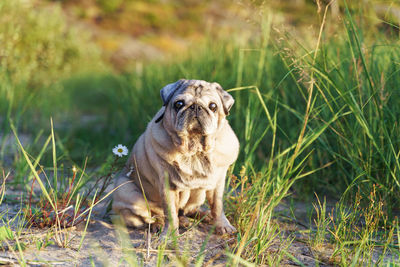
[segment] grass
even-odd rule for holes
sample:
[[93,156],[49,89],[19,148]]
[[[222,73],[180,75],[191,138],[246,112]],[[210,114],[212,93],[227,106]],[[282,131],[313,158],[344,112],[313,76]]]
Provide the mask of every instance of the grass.
[[[225,201],[227,215],[239,231],[233,243],[228,246],[224,258],[227,265],[256,266],[262,264],[278,266],[288,260],[304,265],[292,248],[295,244],[305,243],[318,263],[348,266],[381,265],[396,266],[400,261],[399,243],[400,155],[399,109],[400,95],[396,87],[400,82],[400,52],[397,39],[388,31],[382,33],[378,27],[366,28],[360,22],[363,18],[343,2],[343,23],[338,25],[322,10],[320,14],[320,30],[313,44],[303,43],[301,37],[273,30],[274,17],[270,14],[261,22],[262,36],[243,47],[227,40],[207,40],[190,55],[170,62],[146,63],[135,71],[119,74],[87,66],[89,61],[103,64],[97,54],[85,53],[91,47],[67,29],[61,16],[49,16],[54,22],[47,24],[41,20],[45,14],[25,8],[17,1],[0,4],[0,20],[6,20],[9,12],[25,23],[19,30],[19,39],[7,38],[7,52],[19,50],[20,56],[0,58],[0,106],[2,125],[0,129],[0,166],[3,170],[2,201],[12,201],[4,191],[6,186],[14,186],[29,192],[28,183],[35,181],[40,184],[41,192],[52,208],[38,204],[41,216],[52,211],[56,214],[71,203],[75,206],[85,205],[82,196],[92,180],[108,173],[112,161],[110,151],[115,144],[123,143],[130,147],[145,128],[148,121],[161,105],[159,88],[182,77],[216,81],[231,92],[236,101],[228,119],[241,141],[240,156],[228,175],[228,187]],[[27,225],[22,223],[17,230],[4,223],[0,229],[0,240],[12,250],[19,262],[25,262],[22,244],[36,242],[39,249],[45,246],[51,239],[64,248],[70,239],[63,236],[61,220],[57,215],[52,225],[56,231],[45,239],[25,241],[18,233]],[[305,229],[285,230],[278,207],[292,198],[315,203]],[[171,249],[164,244],[156,251],[158,267],[171,262],[184,266],[191,262],[200,267],[206,260],[203,253],[192,259],[177,245]],[[141,265],[145,254],[132,248],[124,226],[118,226],[124,251],[123,262]],[[65,175],[72,166],[86,166],[91,170],[97,168],[98,172],[81,171],[81,179],[75,180],[76,171]],[[14,31],[0,23],[0,36],[9,37]],[[41,183],[38,170],[50,171],[49,179]],[[52,43],[54,53],[46,53],[39,47]],[[18,141],[24,135],[31,141],[23,144]],[[93,200],[84,210],[87,216],[93,205]],[[67,43],[56,42],[61,36],[67,36]],[[9,144],[13,139],[18,143],[18,151]],[[13,170],[14,180],[7,179],[9,170]],[[54,127],[47,126],[50,116],[54,121]],[[336,204],[327,205],[325,195]],[[302,221],[291,214],[292,223]],[[26,210],[22,221],[29,222]],[[29,43],[28,37],[33,38],[35,45]],[[70,57],[70,49],[78,52]],[[15,123],[13,138],[11,121]],[[0,217],[5,222],[6,215],[2,213]],[[46,216],[36,219],[42,222]],[[172,255],[168,261],[164,255]]]

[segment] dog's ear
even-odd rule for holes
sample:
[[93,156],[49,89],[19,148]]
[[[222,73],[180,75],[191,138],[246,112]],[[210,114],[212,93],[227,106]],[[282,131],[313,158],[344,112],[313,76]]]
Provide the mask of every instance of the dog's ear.
[[[177,81],[177,82],[169,84],[164,87],[160,90],[160,95],[162,99],[163,103],[163,106],[167,106],[173,95],[186,81],[187,80],[181,79]],[[165,113],[162,113],[155,121],[155,123],[159,123],[163,118]]]
[[223,106],[225,114],[225,115],[229,115],[229,112],[235,101],[233,97],[221,87],[218,83],[214,83],[217,91],[221,99]]
[[171,99],[174,93],[184,84],[186,80],[182,79],[181,79],[177,81],[177,82],[169,84],[164,87],[160,90],[160,94],[163,101],[163,105],[166,106]]

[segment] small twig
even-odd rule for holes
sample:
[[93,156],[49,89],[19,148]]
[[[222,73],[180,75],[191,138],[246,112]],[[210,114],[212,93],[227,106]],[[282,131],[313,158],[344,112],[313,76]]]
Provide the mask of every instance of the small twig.
[[59,214],[64,213],[66,211],[74,207],[72,206],[74,205],[71,205],[62,210],[57,213]]
[[147,246],[147,259],[151,258],[150,257],[151,241],[151,233],[150,229],[151,231],[150,227],[151,229],[151,224],[148,224],[147,237],[146,248]]
[[68,263],[67,262],[59,261],[27,261],[27,264],[32,265],[60,265],[64,266]]
[[3,257],[0,256],[0,263],[1,265],[12,264],[17,264],[19,263],[18,260],[10,257],[7,258]]
[[[158,249],[154,249],[150,248],[151,249],[143,248],[114,248],[115,250],[128,251],[143,252],[147,253],[148,250],[149,252],[150,253],[158,253],[159,251]],[[164,249],[163,252],[166,253],[177,253],[180,251],[176,250],[170,250]]]

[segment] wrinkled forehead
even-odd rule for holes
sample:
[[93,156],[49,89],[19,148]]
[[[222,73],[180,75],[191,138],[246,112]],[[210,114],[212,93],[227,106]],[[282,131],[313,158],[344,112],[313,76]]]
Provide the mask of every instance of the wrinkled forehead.
[[176,95],[185,94],[189,94],[194,97],[196,98],[207,97],[205,96],[211,97],[215,96],[217,91],[217,87],[222,87],[217,83],[211,83],[201,80],[187,80],[181,87],[178,91]]

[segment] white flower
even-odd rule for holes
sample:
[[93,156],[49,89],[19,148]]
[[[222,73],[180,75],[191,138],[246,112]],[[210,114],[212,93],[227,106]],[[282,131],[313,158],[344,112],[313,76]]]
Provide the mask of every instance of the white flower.
[[128,155],[128,151],[127,147],[120,144],[119,145],[113,148],[113,150],[112,150],[114,154],[120,157]]

